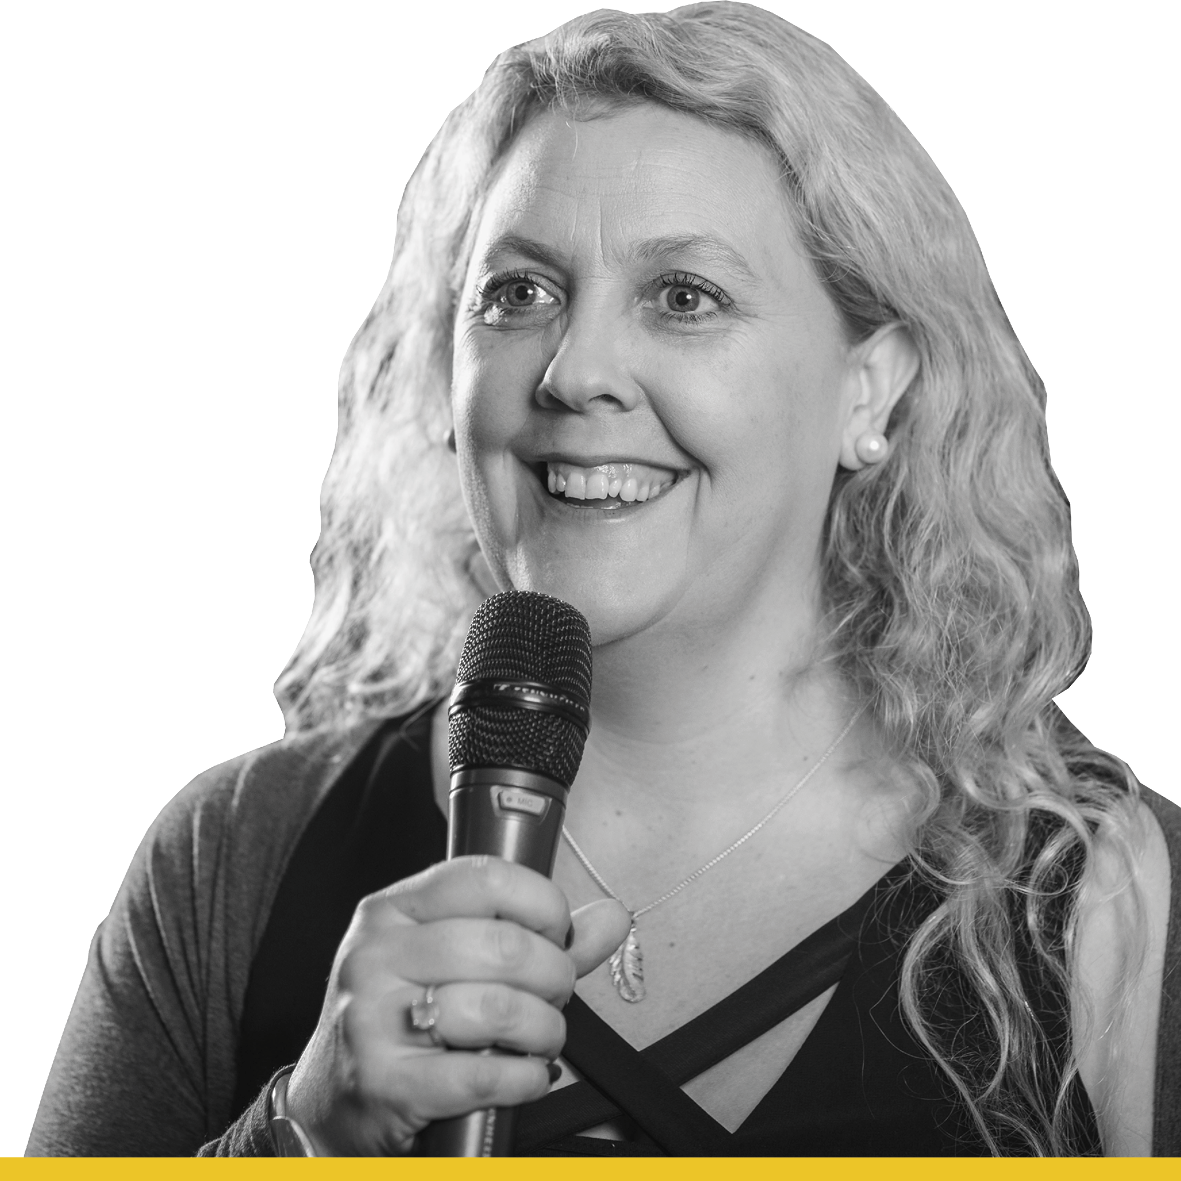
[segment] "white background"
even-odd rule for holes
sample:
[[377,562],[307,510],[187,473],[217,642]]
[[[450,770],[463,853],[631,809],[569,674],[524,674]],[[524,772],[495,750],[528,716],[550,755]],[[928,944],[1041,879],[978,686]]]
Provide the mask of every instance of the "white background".
[[[104,915],[140,835],[163,804],[200,769],[281,736],[282,722],[270,690],[307,620],[312,586],[306,558],[318,532],[318,486],[333,445],[337,365],[384,278],[402,186],[444,114],[474,87],[492,54],[582,11],[583,2],[441,3],[105,3],[9,4],[0,18],[0,275],[0,431],[3,489],[4,764],[0,821],[0,1154],[20,1153],[95,927]],[[835,46],[890,102],[939,164],[969,213],[1011,320],[1049,388],[1053,460],[1075,508],[1076,539],[1096,634],[1092,666],[1062,704],[1091,739],[1125,756],[1148,784],[1181,799],[1173,757],[1178,649],[1174,490],[1181,454],[1176,375],[1177,191],[1171,5],[1010,2],[775,0],[767,5]]]

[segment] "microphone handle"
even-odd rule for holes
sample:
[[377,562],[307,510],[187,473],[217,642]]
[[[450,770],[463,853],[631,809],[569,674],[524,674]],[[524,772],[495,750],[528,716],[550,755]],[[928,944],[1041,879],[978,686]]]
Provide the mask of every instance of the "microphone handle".
[[[448,859],[463,855],[490,854],[531,868],[547,877],[552,877],[564,816],[568,788],[546,776],[520,769],[487,767],[453,771],[449,798]],[[415,1155],[488,1157],[511,1155],[514,1108],[490,1108],[429,1124],[419,1136]]]

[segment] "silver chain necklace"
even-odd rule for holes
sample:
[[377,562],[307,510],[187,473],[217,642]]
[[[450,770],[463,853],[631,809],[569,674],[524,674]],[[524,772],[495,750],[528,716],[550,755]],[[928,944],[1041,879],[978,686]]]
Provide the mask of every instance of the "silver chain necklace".
[[[695,870],[671,889],[652,902],[635,910],[629,910],[631,925],[627,937],[609,959],[609,969],[611,980],[621,998],[630,1003],[638,1003],[646,996],[643,973],[643,956],[639,941],[636,920],[679,893],[718,864],[754,836],[782,810],[807,783],[833,753],[852,729],[862,712],[858,710],[827,749],[806,773],[773,807],[762,819],[718,854]],[[603,893],[624,905],[619,897],[610,887],[579,846],[564,824],[561,834],[585,870]]]

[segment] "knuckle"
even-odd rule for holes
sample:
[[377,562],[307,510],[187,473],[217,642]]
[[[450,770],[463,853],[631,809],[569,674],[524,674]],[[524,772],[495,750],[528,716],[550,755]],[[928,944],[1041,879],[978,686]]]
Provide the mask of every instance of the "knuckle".
[[354,1054],[347,1087],[347,1094],[353,1105],[362,1107],[373,1100],[378,1091],[380,1082],[374,1062],[364,1054]]
[[387,956],[389,948],[376,940],[363,939],[355,942],[342,953],[337,964],[337,982],[341,990],[350,993],[362,992],[370,982],[382,976],[387,970]]
[[504,1033],[513,1029],[518,1021],[521,1010],[520,1000],[514,992],[508,989],[495,987],[484,990],[479,1001],[481,1023],[488,1029],[496,1033]]
[[355,1056],[357,1051],[367,1044],[368,1025],[361,1005],[353,998],[344,998],[340,1004],[337,1015],[337,1023],[341,1040],[344,1046]]
[[362,942],[381,937],[397,926],[398,921],[406,921],[395,900],[386,891],[365,896],[357,905],[346,938],[355,942]]
[[496,894],[501,894],[509,890],[513,876],[511,866],[502,859],[485,855],[477,855],[472,858],[471,870],[478,882],[486,891]]
[[339,989],[347,994],[355,992],[360,981],[365,975],[359,950],[355,946],[340,956],[337,966],[337,981]]
[[369,896],[365,901],[376,900],[383,902],[391,902],[396,905],[398,900],[414,895],[432,887],[438,880],[447,873],[449,862],[441,862],[415,874],[398,880]]
[[424,1091],[421,1078],[415,1071],[414,1059],[401,1059],[387,1069],[387,1103],[389,1112],[396,1118],[402,1119],[415,1130],[419,1130],[429,1119],[424,1100]]
[[365,895],[357,905],[355,912],[355,920],[358,926],[363,929],[373,926],[377,921],[379,916],[388,904],[387,899],[382,893]]
[[497,963],[509,970],[521,969],[528,960],[530,953],[530,943],[526,932],[514,923],[502,922],[494,922],[490,928],[489,940],[491,945],[489,950]]
[[503,1072],[503,1063],[494,1056],[476,1056],[471,1059],[466,1078],[466,1089],[469,1097],[479,1105],[483,1105],[491,1101],[496,1095],[499,1088]]

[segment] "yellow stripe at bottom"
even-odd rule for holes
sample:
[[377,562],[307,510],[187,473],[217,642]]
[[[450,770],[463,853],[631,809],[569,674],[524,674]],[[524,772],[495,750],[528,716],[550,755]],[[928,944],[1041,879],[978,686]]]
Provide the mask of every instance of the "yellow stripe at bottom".
[[752,1181],[966,1181],[1006,1176],[1014,1178],[1052,1177],[1061,1181],[1106,1181],[1118,1178],[1181,1179],[1181,1162],[1176,1159],[1112,1159],[1005,1160],[946,1158],[721,1158],[699,1159],[634,1157],[630,1158],[504,1158],[488,1160],[367,1159],[363,1160],[112,1158],[76,1159],[30,1159],[0,1158],[0,1180],[5,1181],[118,1179],[132,1181],[179,1178],[191,1181],[211,1173],[246,1178],[268,1178],[292,1171],[321,1178],[396,1178],[400,1181],[457,1181],[478,1176],[483,1181],[579,1181],[610,1175],[612,1181],[623,1181],[623,1174],[631,1170],[636,1181],[720,1181],[731,1178]]

